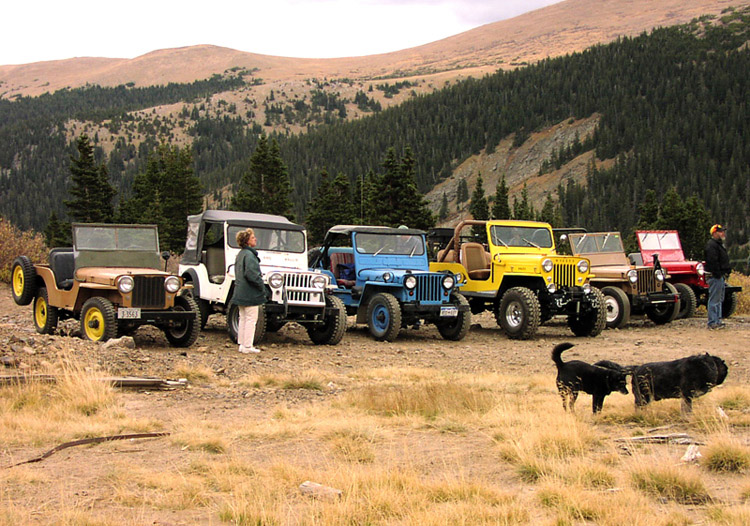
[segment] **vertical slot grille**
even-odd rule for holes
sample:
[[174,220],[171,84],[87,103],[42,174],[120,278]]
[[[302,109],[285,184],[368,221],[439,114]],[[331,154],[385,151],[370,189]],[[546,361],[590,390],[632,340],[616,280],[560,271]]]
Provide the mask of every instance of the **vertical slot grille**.
[[651,293],[659,291],[662,288],[658,285],[653,268],[648,268],[646,269],[638,269],[638,281],[637,285],[640,292],[643,293]]
[[155,277],[141,276],[134,276],[134,284],[132,300],[133,307],[148,308],[164,308],[165,304],[166,294],[164,287],[164,277],[159,276]]
[[312,280],[315,274],[311,273],[284,273],[284,284],[287,302],[291,304],[305,304],[320,305],[325,303],[320,289],[313,289],[312,284]]
[[576,273],[576,262],[555,262],[553,269],[553,282],[559,287],[572,287],[576,285],[575,281]]
[[429,274],[425,275],[419,274],[421,275],[416,275],[417,280],[416,293],[417,302],[442,302],[443,291],[442,286],[443,275],[433,275]]

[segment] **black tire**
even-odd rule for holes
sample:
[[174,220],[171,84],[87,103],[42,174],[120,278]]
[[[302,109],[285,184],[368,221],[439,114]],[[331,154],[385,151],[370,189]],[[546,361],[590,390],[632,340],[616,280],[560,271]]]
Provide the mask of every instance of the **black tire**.
[[[459,311],[457,317],[450,319],[441,320],[436,323],[439,332],[443,338],[447,340],[458,341],[462,340],[467,334],[470,328],[471,322],[471,311],[467,308],[463,311]],[[453,303],[460,307],[468,307],[470,302],[462,295],[458,293],[452,294]]]
[[163,331],[170,344],[175,347],[189,347],[198,339],[201,328],[201,314],[198,303],[191,295],[187,294],[175,297],[173,311],[185,311],[192,312],[193,316],[190,319],[182,321],[176,325],[163,327]]
[[401,328],[402,320],[401,309],[397,299],[392,294],[386,293],[378,293],[372,297],[367,307],[367,313],[368,327],[371,334],[377,341],[392,341],[396,339]]
[[48,295],[46,287],[40,287],[37,292],[33,307],[33,312],[34,324],[37,332],[41,334],[53,334],[57,326],[59,317],[58,308],[49,305]]
[[203,330],[207,323],[209,317],[211,313],[210,303],[206,300],[198,298],[196,301],[199,310],[200,320],[200,329]]
[[538,299],[533,291],[525,287],[515,287],[505,291],[495,311],[495,316],[498,324],[510,339],[526,340],[532,338],[538,330],[541,318],[541,309]]
[[[238,343],[239,311],[238,305],[231,303],[226,316],[227,327],[230,338],[234,343]],[[253,345],[256,345],[262,341],[266,334],[267,320],[264,306],[260,304],[258,311],[258,319],[257,319]]]
[[736,311],[738,298],[736,292],[726,292],[724,300],[722,304],[722,318],[729,318]]
[[[648,318],[656,324],[661,325],[669,323],[676,319],[681,307],[681,303],[679,300],[675,303],[666,303],[649,306],[646,311]],[[665,287],[671,294],[678,294],[677,289],[671,283],[665,283]]]
[[631,309],[630,301],[626,293],[617,287],[605,287],[600,290],[604,297],[606,328],[619,328],[623,327],[630,321]]
[[100,342],[106,341],[115,337],[117,330],[117,324],[115,314],[115,309],[112,303],[105,298],[99,297],[93,297],[86,301],[81,309],[80,322],[81,334],[84,339]]
[[695,292],[689,285],[682,283],[676,283],[674,286],[677,291],[680,295],[680,308],[676,319],[689,318],[694,317],[697,307],[697,298]]
[[332,308],[337,309],[336,313],[327,316],[324,323],[320,324],[307,325],[307,331],[311,341],[317,345],[337,345],[343,338],[347,328],[347,318],[345,305],[341,299],[335,296],[326,295],[326,306]]
[[11,268],[11,288],[13,299],[17,305],[28,305],[37,297],[36,271],[29,258],[25,256],[18,256],[13,262]]
[[593,286],[588,296],[590,302],[589,309],[585,312],[577,316],[573,315],[568,315],[568,326],[575,335],[581,337],[593,337],[597,336],[603,331],[606,326],[606,316],[605,299],[602,291]]

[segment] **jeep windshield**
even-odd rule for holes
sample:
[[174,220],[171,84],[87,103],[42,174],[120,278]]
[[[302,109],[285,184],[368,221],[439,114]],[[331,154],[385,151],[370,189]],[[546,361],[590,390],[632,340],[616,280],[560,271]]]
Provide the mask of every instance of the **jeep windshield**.
[[601,233],[569,234],[570,243],[574,254],[620,253],[625,253],[620,234],[616,232],[610,233]]
[[98,225],[94,226],[84,225],[74,225],[74,246],[76,251],[123,251],[146,252],[159,252],[157,229],[152,226],[110,226]]
[[[257,227],[252,227],[257,240],[256,250],[279,252],[304,253],[306,249],[304,232],[297,230],[273,229]],[[228,244],[233,248],[239,248],[236,240],[236,236],[238,232],[246,229],[247,227],[230,225],[228,229]]]
[[547,228],[532,227],[492,225],[490,229],[492,243],[497,246],[510,247],[521,247],[550,248],[553,246],[552,237],[550,232]]
[[661,250],[681,250],[681,245],[677,232],[639,232],[638,235],[642,250],[658,251]]
[[361,254],[366,254],[375,256],[380,255],[390,255],[421,256],[425,254],[425,248],[422,236],[406,234],[391,234],[369,233],[360,232],[355,234],[356,251]]

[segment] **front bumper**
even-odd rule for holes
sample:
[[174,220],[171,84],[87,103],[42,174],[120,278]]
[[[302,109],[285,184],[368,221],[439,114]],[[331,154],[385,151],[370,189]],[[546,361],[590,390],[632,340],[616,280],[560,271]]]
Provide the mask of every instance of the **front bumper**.
[[655,292],[642,295],[637,295],[632,297],[631,303],[634,308],[642,309],[650,305],[670,303],[675,303],[679,301],[679,294],[675,294],[668,292]]

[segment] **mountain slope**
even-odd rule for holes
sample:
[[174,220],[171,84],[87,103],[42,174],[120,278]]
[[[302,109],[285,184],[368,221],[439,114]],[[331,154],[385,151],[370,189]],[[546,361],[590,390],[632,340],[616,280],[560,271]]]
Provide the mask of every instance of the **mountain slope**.
[[654,27],[683,23],[703,14],[716,14],[728,6],[745,3],[729,0],[569,0],[510,19],[489,24],[458,35],[410,49],[379,55],[330,59],[301,59],[255,54],[215,46],[205,45],[155,51],[132,59],[102,58],[89,57],[0,67],[0,98],[10,98],[19,95],[36,95],[64,88],[95,84],[110,86],[131,83],[141,86],[198,80],[234,68],[253,70],[267,82],[324,77],[361,79],[408,76],[460,70],[466,75],[493,71],[585,49],[593,44],[610,41],[619,36],[636,34]]

